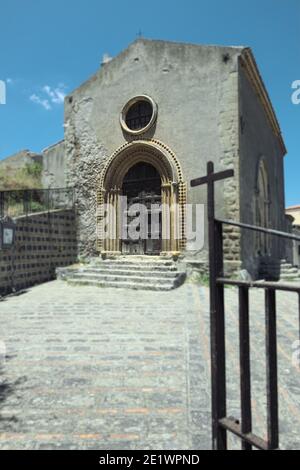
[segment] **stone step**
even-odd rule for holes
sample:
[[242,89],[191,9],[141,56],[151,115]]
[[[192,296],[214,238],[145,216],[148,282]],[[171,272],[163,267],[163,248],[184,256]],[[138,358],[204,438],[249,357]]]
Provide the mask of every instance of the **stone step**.
[[294,273],[284,273],[280,275],[280,278],[283,279],[300,279],[300,273],[298,272]]
[[176,266],[172,259],[161,259],[158,257],[154,260],[152,256],[148,258],[146,257],[140,258],[133,256],[129,258],[115,259],[111,259],[103,260],[99,258],[93,259],[90,264],[91,266],[98,265],[114,265],[119,266],[117,265],[132,266]]
[[292,264],[288,263],[284,262],[286,263],[281,263],[280,266],[282,269],[293,267]]
[[139,265],[122,265],[124,264],[116,265],[100,264],[98,265],[91,265],[85,266],[80,270],[85,270],[91,272],[126,272],[155,272],[170,273],[178,271],[176,266],[165,266],[161,265],[157,266]]
[[90,264],[89,267],[98,268],[104,268],[113,269],[121,267],[121,269],[149,269],[147,270],[154,269],[176,269],[176,265],[175,264],[171,262],[167,264],[163,263],[138,263],[129,262],[121,263],[113,263],[105,261],[101,262],[103,263]]
[[[78,272],[71,275],[68,279],[76,280],[80,279],[84,281],[97,281],[102,282],[109,281],[107,282],[114,281],[123,281],[128,279],[128,274],[121,275],[108,273],[101,274],[82,272]],[[173,274],[171,278],[166,276],[160,277],[153,275],[151,277],[151,283],[158,284],[168,284],[173,281],[175,281],[185,273],[177,273]],[[139,283],[145,283],[149,277],[149,273],[145,274],[147,275],[130,276],[130,282]]]
[[119,287],[136,289],[159,290],[169,290],[180,286],[185,281],[186,273],[178,270],[174,261],[170,259],[153,258],[133,256],[131,257],[122,257],[115,259],[103,260],[99,258],[93,259],[90,264],[65,268],[57,268],[56,273],[58,278],[77,285],[86,285],[104,287]]
[[112,275],[130,277],[134,277],[134,276],[146,278],[149,277],[155,277],[174,278],[178,273],[176,268],[171,270],[169,269],[163,270],[162,268],[150,269],[141,269],[143,268],[135,269],[124,269],[124,267],[112,268],[91,268],[90,267],[86,268],[80,269],[75,273],[79,275],[81,274],[96,275],[94,276],[103,275]]
[[171,257],[163,258],[159,256],[138,256],[122,256],[111,259],[93,258],[88,264],[66,268],[58,268],[56,271],[58,278],[66,281],[72,284],[105,287],[117,287],[135,289],[160,290],[170,290],[180,286],[186,280],[186,273],[178,270],[178,266]]
[[136,283],[123,280],[124,281],[105,281],[74,279],[68,279],[67,282],[72,285],[83,286],[90,286],[99,287],[106,288],[104,287],[117,288],[131,289],[138,290],[143,290],[164,291],[168,291],[180,287],[174,282],[170,282],[167,284],[158,284],[146,282],[144,278],[144,282]]
[[287,269],[287,268],[285,269],[281,269],[280,272],[282,274],[290,274],[295,273],[297,274],[299,272],[297,268],[291,268]]

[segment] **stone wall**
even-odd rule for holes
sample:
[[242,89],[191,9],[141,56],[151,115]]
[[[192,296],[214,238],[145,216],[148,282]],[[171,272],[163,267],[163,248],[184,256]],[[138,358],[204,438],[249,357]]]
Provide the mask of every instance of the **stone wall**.
[[[257,181],[260,162],[263,161],[268,175],[268,185],[269,199],[268,203],[269,221],[269,228],[286,231],[283,159],[284,153],[278,138],[274,133],[258,95],[241,64],[239,70],[239,102],[240,124],[239,138],[240,158],[240,205],[241,221],[248,224],[259,225],[256,215]],[[248,270],[255,279],[259,274],[261,258],[257,252],[256,233],[244,229],[241,241],[241,257],[243,261],[243,268]],[[283,241],[277,237],[269,237],[269,256],[264,262],[279,260],[285,257]]]
[[19,217],[15,219],[16,223],[16,241],[13,249],[0,250],[0,295],[4,295],[13,291],[23,289],[33,285],[48,281],[55,278],[55,268],[71,265],[77,260],[77,247],[75,229],[75,215],[73,210],[64,210]]
[[78,247],[78,252],[81,257],[89,257],[97,255],[96,246],[97,235],[96,222],[96,196],[101,172],[108,154],[104,148],[96,134],[92,117],[92,113],[94,104],[92,99],[87,96],[75,101],[69,99],[66,112],[67,125],[65,136],[66,186],[75,187],[76,227]]
[[[240,201],[238,196],[240,192],[240,186],[239,137],[239,122],[238,117],[239,113],[238,98],[238,67],[236,63],[236,68],[233,68],[228,76],[220,85],[220,109],[218,126],[221,144],[221,150],[220,161],[223,168],[230,168],[234,170],[234,177],[226,179],[223,183],[217,183],[215,187],[221,186],[223,192],[216,204],[216,211],[219,216],[234,220],[240,220]],[[225,225],[223,225],[224,274],[229,275],[237,272],[241,266],[241,259],[240,244],[241,235],[239,229]],[[223,196],[223,205],[219,202]]]
[[42,184],[43,188],[62,188],[66,187],[65,174],[65,153],[64,140],[51,146],[43,151],[42,156]]

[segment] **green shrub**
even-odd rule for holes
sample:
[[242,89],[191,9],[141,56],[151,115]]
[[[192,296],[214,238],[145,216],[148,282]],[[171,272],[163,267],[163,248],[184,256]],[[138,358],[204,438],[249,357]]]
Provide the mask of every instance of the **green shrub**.
[[0,168],[0,190],[8,190],[31,189],[37,189],[42,187],[41,178],[42,170],[42,166],[40,163],[35,162],[28,164],[21,168],[12,168],[8,166],[4,168]]

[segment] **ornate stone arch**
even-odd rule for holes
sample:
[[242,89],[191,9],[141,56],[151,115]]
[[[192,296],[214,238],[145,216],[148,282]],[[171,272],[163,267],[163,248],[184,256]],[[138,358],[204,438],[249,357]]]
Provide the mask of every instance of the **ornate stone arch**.
[[[120,253],[120,246],[118,220],[115,216],[108,217],[115,233],[115,238],[106,239],[103,235],[103,221],[106,214],[104,208],[106,204],[114,208],[114,213],[118,213],[118,197],[121,193],[123,180],[130,168],[137,163],[142,162],[148,163],[154,166],[161,177],[162,199],[162,203],[166,206],[173,208],[177,207],[180,210],[170,210],[170,222],[171,236],[170,240],[163,240],[163,246],[162,253],[178,253],[184,249],[186,241],[185,235],[186,231],[185,224],[186,185],[183,179],[183,174],[181,166],[175,154],[164,144],[157,140],[135,140],[121,146],[110,156],[102,171],[100,176],[97,194],[97,247],[99,252]],[[167,217],[163,213],[163,220]]]

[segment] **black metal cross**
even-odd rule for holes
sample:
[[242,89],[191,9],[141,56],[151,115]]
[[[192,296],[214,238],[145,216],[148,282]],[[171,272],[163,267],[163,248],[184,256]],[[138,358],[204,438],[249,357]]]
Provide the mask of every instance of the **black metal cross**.
[[207,175],[203,177],[197,178],[191,181],[191,187],[207,184],[207,202],[208,224],[209,248],[210,299],[210,326],[211,348],[211,390],[212,412],[212,445],[213,449],[227,449],[227,439],[226,430],[220,426],[220,420],[226,417],[226,397],[225,330],[224,307],[224,286],[217,285],[217,277],[223,273],[223,258],[222,225],[215,220],[215,208],[214,185],[215,182],[234,176],[234,171],[231,169],[214,173],[214,166],[213,162],[208,162],[207,167]]
[[216,173],[214,173],[214,166],[213,162],[208,162],[207,167],[207,176],[202,177],[191,180],[191,187],[195,187],[201,185],[211,182],[213,182],[225,179],[234,176],[234,171],[230,169]]

